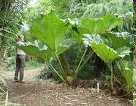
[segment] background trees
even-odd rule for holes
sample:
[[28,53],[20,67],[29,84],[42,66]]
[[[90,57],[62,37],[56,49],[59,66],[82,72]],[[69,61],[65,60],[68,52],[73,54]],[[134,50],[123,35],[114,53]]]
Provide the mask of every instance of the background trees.
[[22,15],[24,6],[26,4],[26,0],[19,0],[21,1],[17,0],[0,0],[0,61],[7,56],[7,54],[10,56],[14,54],[15,48],[15,42],[16,36],[20,28],[20,23],[22,22],[23,18],[23,13]]

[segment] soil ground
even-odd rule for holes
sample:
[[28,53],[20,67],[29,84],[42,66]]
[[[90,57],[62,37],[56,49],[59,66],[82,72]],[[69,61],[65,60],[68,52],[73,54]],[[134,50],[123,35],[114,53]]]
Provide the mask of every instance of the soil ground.
[[133,105],[126,100],[125,100],[118,98],[116,98],[109,95],[111,94],[105,94],[103,90],[98,93],[97,94],[96,89],[90,88],[84,89],[86,88],[77,88],[73,89],[62,84],[57,84],[55,81],[51,80],[40,80],[35,77],[40,73],[40,69],[34,69],[32,70],[26,70],[25,72],[24,83],[18,83],[13,81],[14,73],[15,72],[6,72],[4,75],[7,82],[9,94],[9,98],[8,96],[9,102],[11,102],[17,104],[21,104],[17,106],[131,106]]

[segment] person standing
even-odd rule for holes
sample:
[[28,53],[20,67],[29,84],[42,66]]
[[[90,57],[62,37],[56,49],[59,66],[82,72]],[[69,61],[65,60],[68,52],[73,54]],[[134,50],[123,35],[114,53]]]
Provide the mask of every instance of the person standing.
[[[17,47],[16,54],[16,67],[14,79],[16,82],[23,82],[24,74],[25,61],[26,53],[22,50],[18,48]],[[16,41],[17,43],[17,45],[23,45],[24,43],[24,37],[22,36],[18,36]]]

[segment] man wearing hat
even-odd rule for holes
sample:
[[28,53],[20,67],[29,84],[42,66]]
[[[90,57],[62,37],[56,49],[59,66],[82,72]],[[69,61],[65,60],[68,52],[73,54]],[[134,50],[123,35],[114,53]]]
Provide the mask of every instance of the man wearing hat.
[[[16,53],[16,69],[14,79],[16,82],[23,82],[24,73],[25,59],[26,54],[25,53],[23,50],[17,48]],[[22,35],[23,36],[18,36],[16,41],[17,43],[17,45],[23,45],[24,43],[24,36]]]

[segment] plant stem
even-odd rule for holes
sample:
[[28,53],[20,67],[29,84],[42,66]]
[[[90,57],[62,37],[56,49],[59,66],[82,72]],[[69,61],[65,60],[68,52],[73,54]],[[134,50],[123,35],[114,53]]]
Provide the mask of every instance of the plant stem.
[[108,63],[108,66],[111,72],[111,80],[110,81],[111,85],[111,89],[112,91],[114,87],[113,82],[113,67],[111,62],[109,65]]
[[61,69],[64,73],[64,69],[60,60],[60,59],[56,53],[55,54],[55,55],[59,63]]
[[85,57],[85,60],[80,67],[79,70],[83,68],[82,67],[90,60],[88,59],[92,59],[91,58],[93,54],[94,53],[90,54],[86,59]]
[[62,53],[59,57],[59,59],[61,63],[63,69],[64,69],[66,76],[69,75],[70,71],[70,67],[68,62]]
[[53,69],[54,72],[58,75],[61,80],[65,82],[64,78],[60,75],[56,69],[51,65],[53,64],[48,65]]
[[76,77],[79,71],[79,69],[85,56],[88,49],[87,47],[86,49],[85,49],[83,54],[77,67],[75,71],[76,75]]
[[111,63],[111,87],[113,91],[113,67]]

